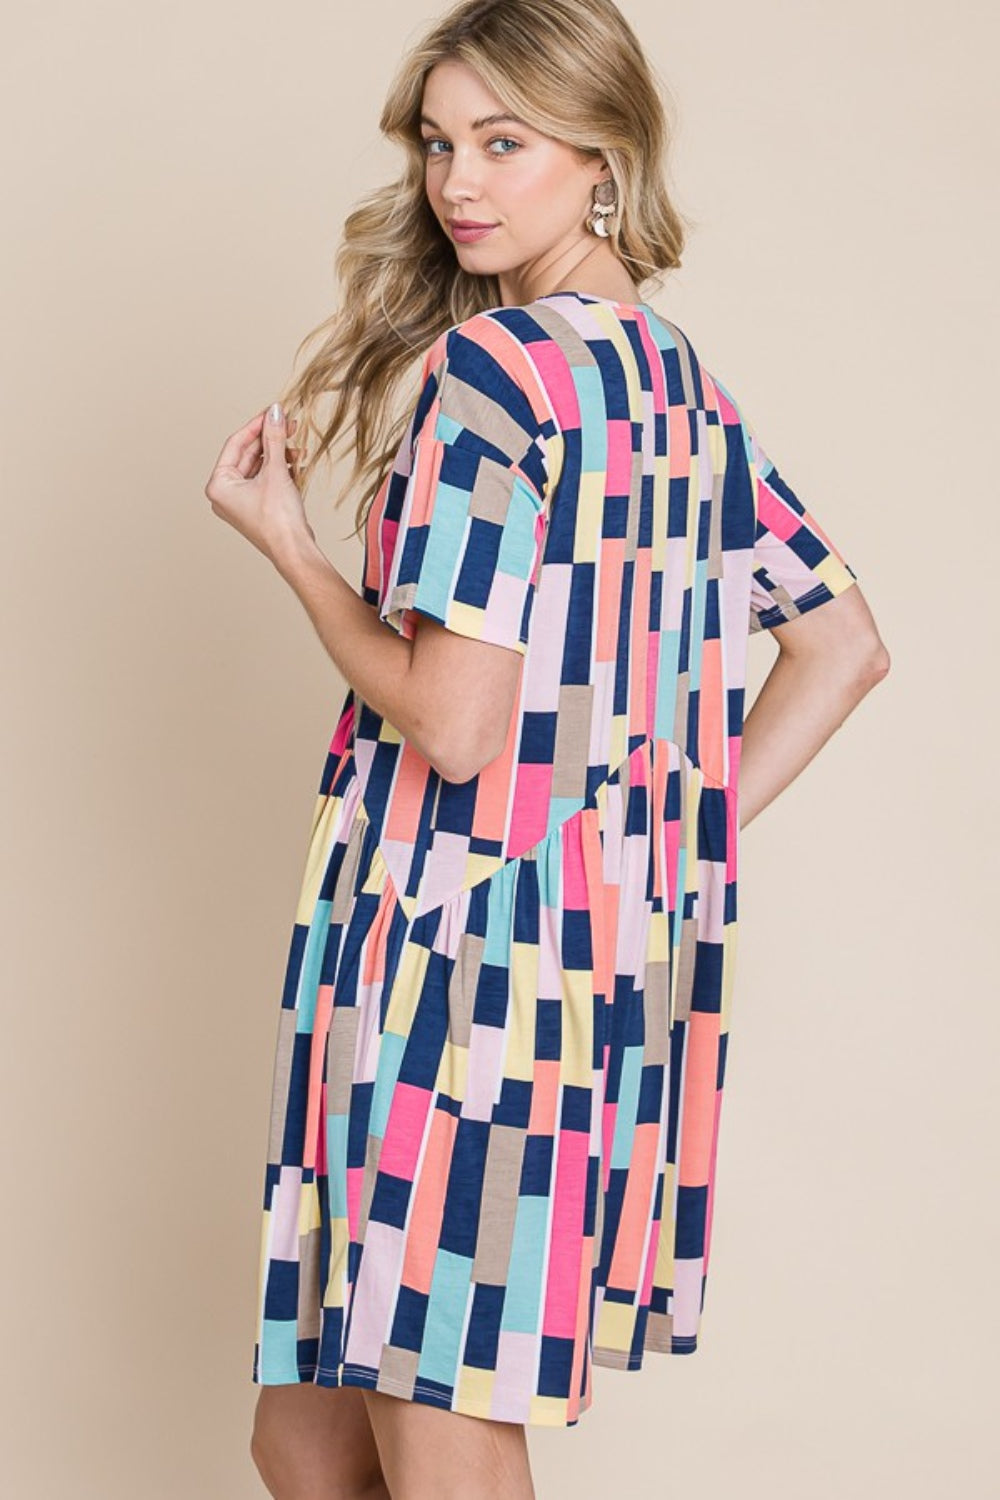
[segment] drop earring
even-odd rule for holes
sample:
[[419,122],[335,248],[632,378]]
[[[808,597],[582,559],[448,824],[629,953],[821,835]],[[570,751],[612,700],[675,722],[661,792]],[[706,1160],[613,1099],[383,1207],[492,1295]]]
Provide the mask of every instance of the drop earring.
[[600,237],[610,237],[611,233],[608,221],[617,211],[617,195],[614,180],[610,178],[599,181],[595,186],[591,211],[586,222],[587,228]]

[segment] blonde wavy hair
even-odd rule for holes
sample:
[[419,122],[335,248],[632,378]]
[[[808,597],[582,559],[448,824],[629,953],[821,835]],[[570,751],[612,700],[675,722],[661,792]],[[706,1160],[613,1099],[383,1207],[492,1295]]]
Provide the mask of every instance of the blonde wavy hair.
[[[303,370],[288,382],[279,397],[289,417],[297,419],[293,476],[304,494],[321,460],[337,458],[332,445],[343,434],[345,452],[353,446],[354,466],[336,504],[357,484],[365,485],[355,512],[355,533],[362,530],[371,503],[393,461],[410,416],[405,412],[393,420],[390,411],[396,388],[417,354],[422,355],[441,332],[473,314],[502,305],[498,277],[473,275],[461,267],[425,196],[425,153],[419,125],[425,76],[443,59],[459,59],[473,68],[505,107],[525,118],[534,128],[589,155],[604,155],[617,187],[618,203],[609,243],[640,287],[650,276],[679,267],[688,219],[675,208],[665,185],[673,100],[645,57],[636,36],[612,0],[460,0],[403,57],[378,121],[383,136],[402,146],[406,161],[397,180],[370,193],[347,217],[334,268],[340,295],[339,309],[300,342],[295,357],[316,337],[323,340]],[[333,409],[321,420],[319,406],[333,395]]]

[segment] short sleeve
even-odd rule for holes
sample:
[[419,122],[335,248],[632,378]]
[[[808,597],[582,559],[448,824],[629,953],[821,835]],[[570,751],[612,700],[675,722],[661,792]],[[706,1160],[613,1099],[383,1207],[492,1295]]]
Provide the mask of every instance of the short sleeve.
[[379,615],[408,639],[416,633],[414,615],[425,615],[458,634],[525,652],[546,522],[546,401],[522,345],[501,327],[480,316],[443,334],[425,358],[423,383],[411,425],[409,461]]
[[857,581],[857,574],[781,475],[747,425],[755,494],[756,519],[752,569],[749,634],[781,625],[834,598]]

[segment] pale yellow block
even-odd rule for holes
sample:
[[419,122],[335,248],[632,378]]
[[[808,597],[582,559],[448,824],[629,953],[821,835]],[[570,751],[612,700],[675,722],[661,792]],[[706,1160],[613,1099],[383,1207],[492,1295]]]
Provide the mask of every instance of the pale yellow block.
[[565,459],[565,439],[558,430],[545,439],[546,455],[546,481],[544,493],[547,498],[555,493],[562,471]]
[[628,740],[628,722],[625,715],[615,715],[611,721],[609,739],[609,756],[608,765],[613,768],[622,763],[626,755]]
[[563,1010],[562,1014],[561,1079],[564,1085],[591,1087],[593,1074],[593,977],[590,971],[576,969],[564,970],[562,976]]
[[588,310],[596,315],[598,320],[603,326],[602,331],[620,356],[628,393],[628,409],[633,419],[637,419],[643,412],[643,393],[632,344],[619,317],[610,305],[596,307],[592,305]]
[[448,625],[453,631],[481,640],[484,619],[483,611],[479,608],[457,600],[451,600],[448,606]]
[[318,1186],[315,1179],[311,1181],[303,1183],[300,1192],[298,1207],[298,1232],[300,1236],[305,1236],[310,1230],[321,1227],[321,1219]]
[[346,1272],[350,1239],[348,1222],[346,1218],[337,1217],[330,1220],[331,1251],[328,1277],[323,1296],[323,1306],[328,1307],[344,1307],[346,1297]]
[[[649,912],[649,928],[647,944],[647,952],[651,955],[666,955],[669,948],[669,914],[665,909]],[[663,874],[664,890],[664,900],[666,897],[666,870]]]
[[446,1040],[442,1051],[435,1083],[437,1090],[453,1098],[461,1100],[466,1097],[469,1052],[467,1048],[458,1046],[450,1040]]
[[400,906],[403,910],[408,921],[412,921],[416,915],[417,909],[417,896],[408,896],[401,893],[397,893],[397,898]]
[[582,474],[579,482],[573,558],[574,563],[596,563],[600,540],[601,518],[605,503],[606,476],[604,472],[588,472]]
[[558,1426],[565,1425],[567,1414],[567,1401],[563,1398],[535,1395],[531,1399],[530,1416],[530,1422],[534,1424]]
[[594,1339],[594,1344],[628,1353],[631,1346],[634,1331],[636,1311],[634,1307],[629,1304],[608,1301],[605,1297],[601,1307]]
[[831,553],[815,566],[813,570],[819,580],[827,586],[834,595],[841,592],[855,581],[843,563]]
[[457,1399],[459,1403],[467,1403],[488,1412],[492,1398],[495,1371],[462,1365],[459,1372]]
[[515,991],[523,991],[536,985],[538,968],[538,952],[536,944],[512,941],[510,948],[510,966],[511,982]]
[[724,427],[721,423],[715,424],[706,423],[704,431],[708,444],[708,451],[711,457],[713,470],[717,472],[725,470],[727,459],[727,443]]
[[380,725],[378,738],[381,742],[397,744],[401,742],[402,738],[401,732],[387,719],[383,719]]
[[318,828],[324,817],[328,815],[330,810],[329,805],[331,801],[335,803],[341,799],[331,796],[327,791],[316,795],[310,829],[310,842],[314,839]]
[[312,919],[323,878],[329,862],[329,854],[335,827],[341,815],[343,799],[336,796],[326,796],[319,799],[316,806],[296,912],[296,922],[308,926]]
[[503,863],[503,859],[496,856],[470,852],[467,856],[466,865],[466,884],[471,885],[476,884],[494,874]]
[[700,863],[698,857],[698,822],[703,783],[702,773],[699,768],[694,767],[690,769],[686,801],[686,830],[687,852],[685,875],[685,886],[688,893],[695,891],[700,887]]
[[534,1018],[528,1003],[528,991],[522,988],[515,988],[511,996],[507,1026],[507,1043],[503,1067],[504,1075],[516,1080],[531,1081],[534,1071]]
[[632,343],[625,334],[623,326],[616,320],[614,327],[613,340],[622,357],[622,366],[625,370],[628,399],[629,413],[632,420],[641,420],[645,411],[645,394],[641,384],[639,368],[634,356]]
[[375,895],[380,893],[384,887],[387,869],[381,849],[376,845],[361,887],[362,893]]
[[503,1065],[504,1075],[513,1079],[528,1081],[533,1079],[537,998],[538,952],[536,945],[514,942],[511,946],[511,989],[506,1030],[507,1042]]
[[686,547],[684,584],[687,589],[694,585],[697,557],[698,533],[698,508],[700,501],[700,456],[696,453],[692,453],[690,461],[687,502]]
[[423,986],[430,950],[420,944],[409,943],[404,946],[387,1011],[384,1029],[394,1031],[403,1036],[408,1035]]
[[674,1288],[674,1257],[673,1248],[675,1236],[674,1196],[676,1189],[676,1165],[667,1162],[663,1168],[663,1181],[661,1219],[662,1219],[655,1260],[654,1285],[665,1288]]
[[667,541],[669,506],[669,477],[667,469],[668,460],[664,455],[658,455],[655,460],[655,467],[653,479],[653,518],[651,551],[651,565],[654,571],[661,572],[665,571],[667,554]]

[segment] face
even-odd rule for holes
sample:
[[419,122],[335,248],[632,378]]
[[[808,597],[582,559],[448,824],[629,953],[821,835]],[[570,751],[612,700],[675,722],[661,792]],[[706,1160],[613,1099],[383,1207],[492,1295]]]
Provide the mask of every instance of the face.
[[[426,191],[431,208],[453,246],[460,265],[471,274],[498,276],[506,303],[529,301],[539,286],[554,284],[595,245],[585,223],[592,204],[594,183],[610,174],[602,157],[582,158],[574,149],[512,117],[469,65],[452,59],[436,64],[424,81],[421,132],[424,141]],[[462,221],[483,227],[462,232]]]

